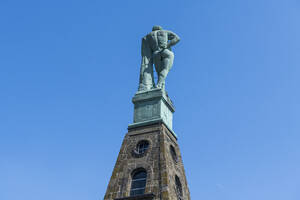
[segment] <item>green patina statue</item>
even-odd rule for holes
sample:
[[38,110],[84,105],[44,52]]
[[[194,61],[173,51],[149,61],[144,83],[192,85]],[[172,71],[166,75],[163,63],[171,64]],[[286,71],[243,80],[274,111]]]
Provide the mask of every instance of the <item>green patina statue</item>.
[[[177,44],[180,40],[179,36],[172,32],[167,30],[163,30],[161,26],[153,26],[152,31],[144,37],[142,39],[142,60],[140,72],[140,76],[139,87],[138,91],[144,91],[149,90],[155,88],[160,88],[164,90],[165,86],[165,79],[173,64],[174,54],[171,49],[171,46]],[[158,78],[157,84],[155,85],[153,73],[153,63],[157,72]]]

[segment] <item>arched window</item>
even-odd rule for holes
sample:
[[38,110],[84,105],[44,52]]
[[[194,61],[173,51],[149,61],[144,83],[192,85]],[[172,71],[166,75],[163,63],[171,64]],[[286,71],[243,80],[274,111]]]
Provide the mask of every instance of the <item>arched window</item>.
[[179,178],[176,174],[175,178],[176,192],[178,200],[182,200],[183,198],[183,192],[181,183]]
[[132,178],[131,188],[130,192],[130,196],[134,196],[144,194],[146,185],[147,174],[146,170],[142,169],[135,170],[137,171],[133,173]]

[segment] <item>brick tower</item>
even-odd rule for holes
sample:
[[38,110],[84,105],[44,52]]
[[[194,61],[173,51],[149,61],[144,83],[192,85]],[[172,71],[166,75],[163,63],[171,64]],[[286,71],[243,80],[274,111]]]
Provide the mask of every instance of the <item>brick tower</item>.
[[107,189],[104,200],[190,200],[190,196],[182,160],[176,134],[172,131],[172,120],[174,111],[174,107],[170,99],[164,89],[151,89],[153,90],[141,91],[136,93],[132,100],[134,104],[134,123],[128,126],[128,132],[125,136],[110,180]]

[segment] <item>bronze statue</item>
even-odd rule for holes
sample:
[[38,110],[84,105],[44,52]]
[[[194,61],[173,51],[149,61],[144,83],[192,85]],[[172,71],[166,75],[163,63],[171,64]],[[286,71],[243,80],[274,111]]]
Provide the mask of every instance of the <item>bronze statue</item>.
[[[153,26],[152,31],[144,37],[142,39],[142,61],[141,65],[140,74],[139,91],[143,91],[148,90],[155,88],[160,88],[164,90],[165,88],[165,80],[168,73],[172,67],[174,58],[174,54],[171,49],[171,46],[177,44],[180,40],[179,36],[172,32],[167,30],[163,30],[161,26]],[[153,64],[154,64],[158,77],[158,79],[156,86],[154,82],[153,71]]]

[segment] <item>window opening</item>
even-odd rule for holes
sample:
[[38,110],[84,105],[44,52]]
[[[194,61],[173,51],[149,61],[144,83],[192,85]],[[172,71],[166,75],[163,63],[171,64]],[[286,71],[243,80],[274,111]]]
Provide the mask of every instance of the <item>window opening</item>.
[[149,146],[149,142],[145,140],[142,141],[137,144],[136,150],[137,154],[144,154],[148,148]]
[[135,172],[132,177],[132,181],[131,185],[130,196],[133,196],[140,195],[144,194],[146,185],[147,173],[145,170],[140,170],[136,172]]
[[178,159],[175,149],[171,144],[170,146],[170,151],[173,159],[176,163],[178,160]]
[[178,200],[182,200],[183,198],[182,199],[183,195],[183,192],[181,183],[179,178],[176,174],[175,179],[176,188],[176,192],[178,199]]

